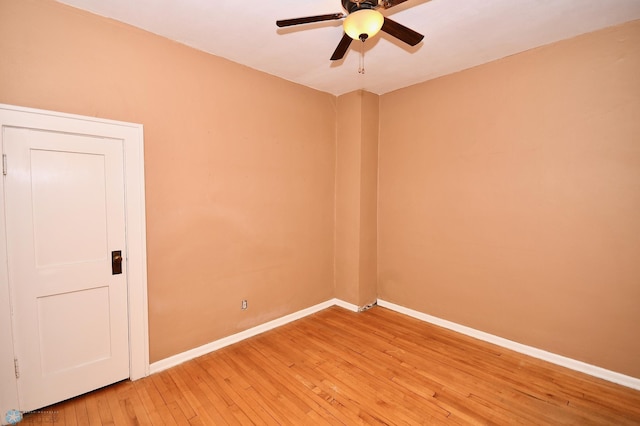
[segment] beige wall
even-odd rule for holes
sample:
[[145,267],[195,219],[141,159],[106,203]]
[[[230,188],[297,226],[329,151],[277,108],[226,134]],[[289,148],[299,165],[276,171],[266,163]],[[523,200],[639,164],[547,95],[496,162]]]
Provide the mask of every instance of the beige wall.
[[362,91],[356,91],[337,97],[337,145],[336,170],[335,275],[336,297],[360,307],[367,305],[375,301],[377,296],[377,181],[378,117],[379,99],[377,95]]
[[381,96],[380,110],[379,204],[379,298],[499,336],[640,378],[640,146],[640,20],[534,50]]
[[379,119],[379,96],[366,92],[362,92],[361,109],[362,118],[361,143],[360,216],[360,239],[359,244],[360,256],[359,273],[360,277],[358,306],[363,306],[375,302],[377,298],[377,221],[378,163]]
[[[335,159],[335,98],[195,50],[139,30],[45,0],[0,0],[0,102],[140,123],[144,124],[145,140],[150,346],[152,362],[330,299],[333,295],[334,169]],[[250,309],[241,312],[241,299],[248,299]]]

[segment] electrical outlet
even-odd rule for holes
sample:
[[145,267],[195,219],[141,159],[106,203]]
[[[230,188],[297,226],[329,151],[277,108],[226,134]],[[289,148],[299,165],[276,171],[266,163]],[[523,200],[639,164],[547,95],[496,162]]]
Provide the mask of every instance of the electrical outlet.
[[246,310],[248,306],[247,300],[245,299],[246,300],[242,300],[241,307],[242,310]]

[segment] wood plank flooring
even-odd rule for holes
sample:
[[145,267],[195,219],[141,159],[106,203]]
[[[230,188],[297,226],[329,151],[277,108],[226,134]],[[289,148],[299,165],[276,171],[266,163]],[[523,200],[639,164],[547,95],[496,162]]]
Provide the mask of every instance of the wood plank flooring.
[[459,424],[640,425],[640,392],[572,371],[431,325],[380,307],[356,314],[338,307],[333,307],[305,318],[135,382],[125,381],[25,416],[24,423],[87,425],[341,425],[376,424],[384,425]]

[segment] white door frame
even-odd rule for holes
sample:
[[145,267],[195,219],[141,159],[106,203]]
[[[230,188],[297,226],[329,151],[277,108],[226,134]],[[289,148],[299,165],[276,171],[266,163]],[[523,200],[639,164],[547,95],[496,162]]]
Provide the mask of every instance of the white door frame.
[[[149,374],[148,316],[147,293],[146,240],[143,133],[142,125],[8,105],[0,104],[0,145],[3,141],[3,128],[7,126],[100,136],[122,140],[124,152],[124,178],[126,243],[127,263],[130,378],[136,380]],[[20,409],[14,363],[13,335],[8,270],[4,191],[4,180],[0,187],[0,423],[4,422],[5,413],[9,410]],[[7,171],[11,173],[11,159],[7,159]]]

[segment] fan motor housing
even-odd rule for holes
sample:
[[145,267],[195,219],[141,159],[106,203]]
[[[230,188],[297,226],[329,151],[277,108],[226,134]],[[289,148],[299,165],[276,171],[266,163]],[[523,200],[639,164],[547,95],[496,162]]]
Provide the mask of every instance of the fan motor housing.
[[342,0],[342,4],[344,8],[349,13],[359,10],[364,9],[374,9],[378,4],[378,0],[364,0],[360,1],[352,0]]

